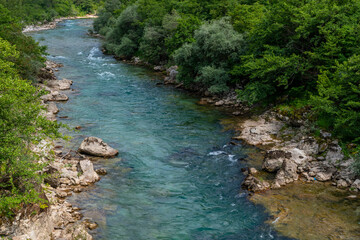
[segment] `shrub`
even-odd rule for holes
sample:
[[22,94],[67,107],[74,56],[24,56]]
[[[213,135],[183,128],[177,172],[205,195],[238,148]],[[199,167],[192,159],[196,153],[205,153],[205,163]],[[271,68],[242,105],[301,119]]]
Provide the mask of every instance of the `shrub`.
[[[229,72],[234,63],[238,61],[244,45],[242,35],[235,31],[227,19],[222,19],[206,23],[201,26],[199,30],[195,31],[194,37],[195,41],[184,45],[174,53],[175,62],[180,66],[179,76],[179,80],[185,83],[199,82],[209,90],[217,93],[226,91],[231,79]],[[216,74],[213,76],[210,74]]]

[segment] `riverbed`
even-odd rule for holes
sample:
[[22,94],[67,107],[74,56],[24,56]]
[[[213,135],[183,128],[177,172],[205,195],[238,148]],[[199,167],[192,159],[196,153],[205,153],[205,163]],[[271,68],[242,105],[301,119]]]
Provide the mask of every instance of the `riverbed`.
[[87,31],[91,26],[93,20],[80,19],[64,21],[55,29],[35,33],[31,35],[43,45],[48,46],[49,59],[65,65],[57,74],[59,79],[66,78],[74,81],[73,90],[65,92],[71,99],[66,103],[60,105],[59,121],[66,124],[71,128],[81,126],[82,130],[66,132],[73,138],[65,147],[76,150],[83,138],[89,136],[99,137],[121,152],[118,158],[94,161],[95,166],[107,168],[108,173],[101,181],[84,192],[72,196],[69,200],[81,208],[85,218],[91,218],[100,225],[93,233],[95,239],[288,239],[277,235],[266,221],[269,217],[264,208],[249,201],[246,192],[241,190],[241,183],[244,177],[240,170],[247,165],[237,159],[243,159],[249,150],[247,146],[230,144],[232,133],[221,122],[232,117],[214,108],[196,104],[199,99],[185,92],[165,86],[156,86],[158,76],[143,68],[118,62],[113,57],[104,55],[101,51],[101,40],[87,36]]

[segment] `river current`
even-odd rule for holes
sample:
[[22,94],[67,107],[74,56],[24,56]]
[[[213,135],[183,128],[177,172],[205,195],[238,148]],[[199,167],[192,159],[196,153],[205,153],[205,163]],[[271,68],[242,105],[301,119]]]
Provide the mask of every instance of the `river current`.
[[73,90],[65,92],[71,99],[66,103],[59,103],[59,117],[68,116],[59,120],[72,128],[82,126],[81,131],[69,133],[73,138],[67,147],[76,149],[84,137],[91,136],[99,137],[121,152],[118,158],[96,161],[94,166],[107,168],[108,174],[92,187],[81,193],[74,195],[68,200],[83,209],[85,218],[91,218],[100,225],[94,232],[95,239],[127,239],[132,240],[155,239],[197,240],[218,239],[287,239],[277,235],[265,221],[269,218],[263,208],[248,201],[246,192],[241,189],[241,183],[244,177],[240,169],[246,165],[237,159],[245,156],[245,147],[241,145],[234,146],[229,144],[233,132],[225,130],[221,121],[230,117],[216,109],[197,105],[198,99],[184,92],[165,86],[156,86],[156,76],[143,68],[125,64],[117,61],[113,57],[104,55],[101,51],[101,40],[87,36],[87,31],[91,26],[93,20],[65,20],[58,28],[34,33],[31,35],[43,45],[48,46],[49,59],[65,65],[57,74],[59,79],[66,78],[74,81]]

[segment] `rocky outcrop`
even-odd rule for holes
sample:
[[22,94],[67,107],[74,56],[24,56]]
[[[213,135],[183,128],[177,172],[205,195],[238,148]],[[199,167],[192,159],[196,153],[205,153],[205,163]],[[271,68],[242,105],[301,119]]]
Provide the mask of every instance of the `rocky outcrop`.
[[279,134],[278,133],[285,124],[283,122],[279,121],[274,118],[270,121],[267,121],[263,118],[262,118],[258,120],[251,120],[251,119],[244,121],[241,125],[241,132],[239,136],[235,137],[237,139],[246,141],[249,145],[267,145],[272,143],[281,142],[272,136]]
[[270,184],[266,181],[263,181],[257,178],[251,174],[249,174],[245,179],[243,182],[242,186],[246,189],[252,192],[257,192],[264,191],[270,188]]
[[79,148],[79,152],[82,153],[93,156],[102,157],[108,158],[116,156],[118,153],[118,151],[107,144],[101,139],[96,137],[89,137],[85,139],[84,139]]
[[82,186],[86,186],[87,185],[95,182],[99,180],[100,178],[93,168],[93,165],[91,161],[86,159],[84,160],[79,161],[78,166],[79,172],[82,173],[82,174],[79,179]]
[[[47,175],[39,191],[42,192],[41,197],[46,201],[41,206],[35,205],[30,205],[26,206],[11,220],[0,218],[0,236],[5,237],[4,239],[25,240],[32,239],[50,240],[54,239],[71,240],[77,239],[90,240],[94,238],[86,231],[94,228],[98,225],[88,220],[82,222],[82,215],[79,211],[80,209],[73,206],[64,199],[74,193],[83,191],[85,186],[92,184],[100,179],[93,167],[92,162],[80,155],[68,153],[64,153],[58,149],[59,146],[54,147],[53,143],[43,140],[36,145],[31,145],[30,150],[40,155],[39,162],[40,162],[48,165],[41,171]],[[62,81],[55,80],[54,71],[54,67],[60,67],[61,65],[48,61],[46,61],[47,66],[43,69],[41,76],[47,78],[44,82],[50,85],[39,84],[39,87],[51,93],[42,97],[45,110],[41,114],[51,120],[55,121],[59,110],[54,102],[47,102],[51,101],[66,100],[66,96],[54,91],[55,88],[61,90],[68,89],[72,82],[69,80]]]
[[[332,181],[334,186],[341,188],[345,188],[349,187],[358,192],[357,184],[355,184],[356,176],[351,168],[353,161],[351,158],[346,160],[341,148],[336,140],[331,140],[331,134],[322,131],[323,138],[316,139],[307,132],[308,126],[301,126],[291,127],[291,124],[286,122],[290,120],[285,117],[277,118],[276,114],[269,112],[261,116],[255,120],[247,120],[241,123],[240,129],[241,133],[236,139],[244,140],[248,143],[266,149],[266,153],[263,160],[262,169],[267,172],[276,173],[274,180],[271,183],[271,188],[278,188],[292,182],[300,180],[308,182],[315,181],[319,181],[323,182]],[[263,187],[259,187],[259,182],[252,175],[245,180],[244,184],[254,191],[263,191]]]
[[274,172],[278,171],[281,167],[283,163],[286,158],[291,158],[291,153],[280,150],[271,150],[266,153],[264,161],[262,166],[263,170],[270,172]]
[[167,77],[165,77],[165,81],[164,79],[165,84],[175,84],[176,82],[176,77],[178,73],[178,66],[171,66],[170,68],[166,69],[167,75]]
[[51,91],[50,93],[45,95],[41,96],[41,98],[44,102],[53,101],[68,101],[68,96],[64,94],[57,91]]
[[50,88],[54,90],[69,90],[72,84],[73,84],[73,80],[63,79],[61,80],[53,80],[47,81],[46,85]]

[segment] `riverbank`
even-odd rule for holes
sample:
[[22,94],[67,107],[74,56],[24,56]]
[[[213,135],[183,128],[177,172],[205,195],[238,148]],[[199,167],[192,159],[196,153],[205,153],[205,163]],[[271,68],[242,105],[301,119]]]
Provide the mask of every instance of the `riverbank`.
[[[130,199],[132,203],[136,202],[136,205],[141,204],[144,199],[147,200],[145,204],[140,206],[145,206],[145,207],[152,206],[152,199],[154,199],[156,195],[157,196],[163,201],[165,201],[173,195],[177,195],[186,190],[184,189],[180,189],[177,191],[172,190],[177,186],[182,185],[184,184],[182,183],[187,180],[182,175],[177,178],[173,184],[170,189],[165,189],[164,187],[167,181],[161,182],[161,179],[157,179],[156,181],[159,185],[155,186],[152,190],[153,191],[149,198],[141,194],[140,198],[138,200],[137,198],[131,199]],[[155,126],[147,125],[146,124],[146,128],[141,128],[136,131],[126,132],[126,129],[123,129],[120,131],[121,135],[135,135],[137,138],[134,145],[131,145],[131,139],[119,140],[122,138],[117,138],[116,142],[124,142],[127,147],[126,151],[130,151],[133,149],[142,148],[146,148],[149,143],[153,143],[154,142],[147,138],[142,141],[138,141],[142,135],[138,136],[139,135],[136,135],[138,131],[142,131],[143,132],[154,127]],[[126,104],[118,106],[117,108],[122,109],[122,114],[126,114],[128,112],[124,110],[126,106],[130,104],[130,106],[133,108],[129,112],[127,116],[128,120],[131,119],[131,123],[130,124],[137,119],[136,116],[140,116],[138,117],[143,118],[146,116],[146,118],[151,117],[147,115],[141,115],[145,113],[145,112],[140,109],[138,109],[139,105],[140,105],[144,104],[143,106],[146,106],[146,111],[147,113],[149,108],[149,107],[145,105],[145,103],[151,101],[142,102],[136,101],[131,105],[130,98],[125,100]],[[146,181],[146,178],[142,178],[143,176],[142,174],[140,179],[141,179],[141,182],[137,182],[138,179],[134,177],[134,173],[131,173],[132,176],[130,180],[132,183],[128,184],[130,185],[125,192],[117,192],[112,189],[106,188],[103,193],[108,192],[110,192],[110,197],[116,199],[114,198],[121,197],[122,199],[127,196],[125,194],[129,191],[142,185],[141,183],[142,181]],[[172,172],[171,176],[172,174],[173,176],[175,170],[181,165],[186,164],[186,160],[184,163],[184,158],[185,158],[192,154],[192,150],[188,148],[189,144],[187,139],[186,144],[183,153],[179,151],[179,155],[172,156],[170,157],[172,161],[170,164],[172,164],[176,166],[176,168],[171,168]],[[91,98],[95,96],[100,95],[106,96],[106,98],[101,98],[104,100],[111,98],[113,96],[118,96],[119,92],[119,89],[115,88],[115,86],[121,84],[120,81],[115,83],[110,87],[114,88],[110,91],[109,90],[109,79],[107,79],[107,88],[106,88],[101,91],[95,92],[99,94],[93,95],[95,94],[91,95],[90,94]],[[128,215],[122,215],[124,212],[124,210],[118,208],[119,204],[115,203],[111,203],[107,202],[105,206],[107,210],[112,212],[113,213],[118,213],[116,212],[122,213],[116,216],[130,216]],[[185,128],[183,127],[189,125],[194,124],[195,121],[199,121],[199,118],[189,119],[186,118],[187,114],[182,114],[181,118],[181,122],[177,124],[175,124],[175,126],[181,126],[181,128]],[[141,94],[143,94],[143,91],[137,92],[135,87],[129,90],[125,91],[120,93],[123,96],[131,95],[131,99],[132,99]],[[154,229],[159,229],[155,227],[157,226],[164,226],[164,224],[154,225],[153,224],[157,222],[157,218],[150,218],[152,219],[145,218],[143,223],[144,229],[148,221],[152,223],[151,227],[152,231]],[[118,222],[115,222],[117,218],[109,218],[111,219],[106,222],[111,225],[113,221],[114,222],[112,227],[108,227],[111,228],[118,228],[117,224],[118,226],[122,224]],[[101,60],[99,56],[94,56],[94,54],[90,55],[92,56],[89,55],[90,59],[92,59],[93,63]],[[153,149],[159,149],[157,145],[156,148],[155,147],[150,149],[146,153],[146,159],[148,159],[150,155],[154,152]],[[102,105],[98,105],[96,109],[97,111],[101,111],[102,116],[103,114],[104,116],[104,112],[102,112],[102,108],[105,108],[105,104],[108,105],[108,102],[104,103],[106,103]],[[104,120],[108,120],[109,118],[110,113],[114,112],[112,107],[111,111],[105,111],[106,119],[102,119],[101,123],[103,123]],[[171,208],[165,210],[167,210],[168,211],[164,211],[162,215],[169,211],[177,206],[179,201],[182,201],[178,198],[175,205],[171,206]],[[119,121],[119,116],[111,116],[110,120],[111,119],[116,119],[116,125],[120,124],[119,123],[119,122],[123,124],[124,123]],[[184,134],[186,137],[191,136],[197,136],[202,134],[196,134],[193,129],[188,135]],[[129,164],[131,168],[130,169],[126,171],[130,171],[134,172],[134,169],[141,169],[143,165],[135,167],[136,168],[132,169],[132,164]],[[163,179],[164,178],[165,178],[167,173],[169,173],[168,168],[166,168],[165,174],[160,172],[158,175],[161,175]],[[202,180],[203,176],[208,176],[208,174],[204,175],[200,178],[196,178],[192,179],[194,183]],[[182,148],[179,146],[183,146],[178,142],[182,140],[181,139],[177,139],[176,144],[176,148]],[[202,166],[198,168],[197,167],[196,172],[200,172],[205,168]],[[138,193],[143,193],[147,189],[145,188],[140,188]],[[159,167],[159,165],[155,165],[157,167],[152,170],[158,171],[158,169],[164,168],[163,166]],[[224,225],[220,227],[222,228],[226,228],[224,227],[229,226],[229,222],[224,222]],[[119,134],[114,131],[114,125],[111,125],[111,131],[112,133],[117,134]],[[221,180],[217,179],[217,181],[215,181],[210,185],[214,184],[218,185]],[[152,184],[154,182],[152,178],[150,181],[146,182],[146,185]],[[206,160],[204,160],[204,164],[210,162],[212,162],[207,159],[212,157],[208,156]],[[136,212],[137,207],[131,207],[132,213],[133,215],[135,210]],[[155,97],[151,95],[148,99],[152,101],[154,101]],[[174,126],[174,123],[173,119],[171,119],[171,123],[167,123],[170,125],[168,126]],[[105,131],[105,124],[101,124],[102,125],[101,132]],[[162,162],[158,160],[160,159],[156,155],[156,161],[154,160],[158,164]],[[214,172],[220,172],[218,166],[214,168]],[[139,216],[142,216],[142,211],[147,208],[140,207],[141,211],[141,213],[139,213]],[[145,136],[150,137],[156,133],[152,132]],[[194,207],[193,209],[192,207],[190,212],[185,212],[187,213],[183,215],[188,215],[192,212],[193,212]],[[212,137],[208,136],[204,139],[207,143],[210,138]],[[208,181],[212,181],[213,180],[213,175],[211,175],[212,177],[208,178],[207,182]],[[173,137],[175,135],[179,135],[179,133],[177,132],[170,135]],[[238,208],[242,208],[240,204],[233,208],[235,209]],[[126,187],[125,180],[124,180],[120,183],[125,185],[124,189]],[[86,82],[90,85],[96,83],[88,81]],[[156,116],[157,115],[159,114],[158,110],[160,105],[156,107],[157,112]],[[156,129],[159,130],[156,132],[167,130],[163,128],[160,129]],[[221,176],[223,180],[227,178],[229,176],[225,175],[227,176]],[[127,80],[126,85],[132,84],[133,83],[128,81]],[[167,144],[160,144],[162,150],[165,145]],[[315,208],[311,208],[313,214],[316,209],[317,208]],[[217,222],[219,218],[216,215],[216,221],[211,221],[213,222]],[[90,111],[92,107],[88,107],[86,111]],[[116,181],[116,177],[115,177],[110,180],[112,181]],[[231,219],[235,219],[239,217],[239,216],[234,217],[233,215]],[[198,207],[200,208],[195,208],[200,212],[202,208]],[[156,216],[158,215],[153,214],[148,214],[147,212],[147,215]],[[125,224],[127,225],[125,229],[129,229],[129,224]],[[136,160],[138,159],[130,159],[134,162],[138,161]],[[128,155],[129,156],[125,156],[125,160],[127,158],[132,158]],[[166,142],[170,142],[174,138],[169,138],[171,139]],[[96,104],[100,104],[101,101],[97,101]],[[176,115],[176,114],[175,110],[172,114],[172,115]],[[225,186],[229,185],[229,182],[223,185]],[[168,111],[170,104],[167,107],[166,111]],[[178,214],[182,211],[181,210],[177,210],[180,211],[175,213]],[[165,157],[167,158],[162,161],[166,161],[168,158],[168,156]],[[109,134],[109,130],[107,132],[103,134]],[[107,122],[109,126],[112,123],[108,122]],[[171,223],[167,221],[166,224],[171,224]],[[225,193],[224,195],[225,199],[227,196]],[[157,213],[157,209],[156,211],[150,213]],[[99,71],[99,75],[101,72],[101,75],[104,71],[100,72]],[[169,102],[171,103],[176,104],[176,102]],[[280,220],[276,221],[277,222],[281,222],[281,218]],[[162,103],[165,99],[161,99]],[[199,143],[198,139],[196,139],[197,143]],[[211,146],[214,146],[212,141]],[[149,165],[149,162],[145,162],[148,163],[145,165]],[[209,216],[209,214],[205,215],[202,216]],[[257,132],[257,130],[253,131],[251,132]],[[225,205],[230,205],[230,201],[229,203]],[[191,203],[191,207],[192,205],[196,203]],[[278,218],[276,218],[272,220],[274,221]],[[263,161],[263,159],[260,159],[261,162]],[[199,218],[196,222],[200,221]],[[91,112],[92,115],[95,112]],[[156,124],[161,126],[163,126],[160,124]],[[251,163],[249,161],[249,167]],[[181,181],[177,180],[181,178]],[[237,187],[240,184],[236,184]],[[217,200],[219,196],[216,196]],[[134,199],[135,199],[139,201],[134,201]],[[139,220],[143,218],[139,217]],[[216,164],[219,165],[218,161]],[[262,163],[259,165],[261,166],[263,164]],[[161,234],[159,233],[153,233],[156,234]],[[103,67],[105,66],[101,65],[103,69]],[[109,76],[110,76],[108,72],[107,74]],[[180,99],[177,99],[177,103],[178,101]],[[126,122],[128,124],[129,124],[127,120]],[[257,167],[259,169],[262,167]],[[269,177],[270,178],[271,177],[271,173]],[[129,234],[134,231],[129,232]],[[69,114],[70,118],[72,117]],[[182,184],[179,184],[180,181]],[[86,76],[87,78],[90,76]],[[50,96],[54,96],[53,94]],[[171,127],[172,129],[175,127]],[[70,168],[67,170],[71,170]],[[259,196],[259,192],[257,195]],[[229,212],[231,211],[227,211],[225,212]],[[182,225],[183,227],[186,225]],[[151,90],[155,91],[154,89]],[[156,103],[159,104],[157,101]],[[192,185],[188,185],[191,186],[192,188]],[[103,62],[100,63],[103,64]],[[235,173],[238,174],[238,172]],[[188,186],[185,187],[188,188]],[[183,206],[182,209],[184,209]],[[75,54],[77,53],[76,51]],[[117,74],[120,75],[122,74]],[[121,103],[116,103],[119,104]],[[81,114],[84,112],[80,113]],[[188,112],[183,112],[186,113]],[[208,128],[211,129],[213,128]],[[138,146],[140,145],[141,147]],[[192,163],[193,164],[196,162]],[[120,166],[115,166],[118,167]],[[236,167],[231,167],[234,168]],[[189,177],[191,176],[186,176]],[[196,192],[198,191],[193,191]],[[123,207],[123,202],[122,205]],[[203,219],[205,218],[200,218]],[[190,225],[192,224],[187,224]],[[182,230],[184,229],[179,229]]]
[[[77,239],[82,239],[91,240],[93,237],[87,232],[98,226],[90,219],[84,219],[80,212],[80,208],[74,207],[65,199],[75,193],[83,192],[87,187],[100,180],[98,173],[102,174],[106,174],[106,170],[102,169],[95,171],[92,163],[87,156],[72,151],[68,152],[64,152],[62,146],[52,141],[46,141],[44,140],[37,145],[30,147],[32,151],[40,153],[44,156],[40,161],[46,165],[42,172],[47,175],[43,184],[39,188],[42,197],[47,203],[43,206],[27,206],[21,211],[11,220],[2,219],[1,223],[0,234],[1,235],[14,240],[37,239],[66,239],[70,240]],[[68,97],[62,92],[70,89],[72,81],[67,79],[57,80],[54,73],[63,65],[46,60],[46,67],[41,70],[39,87],[49,93],[41,97],[44,107],[43,115],[48,119],[52,121],[56,121],[56,115],[59,111],[55,102],[68,101]]]
[[[251,113],[251,109],[243,106],[234,93],[224,97],[212,96],[196,89],[190,89],[190,91],[202,97],[198,103],[200,105],[211,105],[219,107],[236,116],[241,115],[237,120],[231,121],[231,127],[237,131],[233,139],[240,140],[245,144],[257,147],[261,151],[254,157],[249,155],[246,159],[249,168],[243,172],[246,176],[242,186],[249,191],[252,203],[264,205],[271,216],[268,223],[285,236],[301,239],[356,239],[360,236],[358,219],[359,221],[360,199],[359,195],[360,187],[360,179],[352,170],[353,159],[344,154],[338,141],[332,137],[331,133],[314,129],[310,121],[303,121],[291,119],[271,109],[262,113]],[[144,64],[148,67],[153,68],[155,72],[166,73],[163,82],[158,84],[172,85],[176,88],[183,88],[189,90],[176,81],[177,69],[176,65],[164,71],[164,67]],[[130,64],[144,65],[138,58],[133,58]]]
[[22,32],[25,33],[34,32],[39,31],[52,29],[56,28],[57,24],[65,20],[76,19],[84,19],[97,18],[97,16],[92,14],[90,14],[83,16],[65,17],[58,18],[50,22],[46,23],[40,23],[33,25],[25,26],[25,27]]

